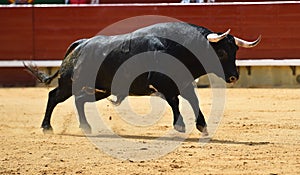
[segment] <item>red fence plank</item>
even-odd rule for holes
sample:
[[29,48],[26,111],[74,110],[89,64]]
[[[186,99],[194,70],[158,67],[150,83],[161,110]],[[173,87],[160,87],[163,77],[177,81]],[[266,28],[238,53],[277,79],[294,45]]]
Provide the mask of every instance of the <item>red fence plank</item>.
[[17,60],[28,59],[33,59],[33,37],[32,8],[28,7],[21,8],[17,7],[2,6],[0,9],[0,60],[19,59]]
[[[187,22],[207,27],[212,30],[222,32],[230,28],[233,35],[248,40],[255,40],[260,33],[263,39],[258,46],[252,49],[245,49],[241,48],[238,52],[237,59],[300,59],[300,46],[298,42],[300,39],[300,3],[296,2],[265,3],[243,3],[185,4],[107,4],[88,6],[90,5],[56,6],[0,6],[0,60],[6,60],[39,59],[46,60],[50,59],[61,60],[63,57],[66,49],[70,43],[80,38],[87,38],[95,35],[106,27],[116,22],[132,17],[144,15],[159,15],[171,17]],[[158,22],[163,22],[165,21],[154,17],[145,21],[139,21],[135,24],[129,24],[121,27],[115,30],[105,30],[103,34],[117,34],[129,32],[140,27]],[[19,71],[18,76],[23,75]]]
[[[33,18],[32,7],[28,6],[24,7],[2,6],[0,9],[0,60],[28,60],[33,59],[34,54],[33,51]],[[0,68],[0,86],[13,86],[20,85],[18,86],[30,85],[34,85],[36,81],[28,73],[24,72],[23,68]]]
[[139,0],[101,0],[100,3],[103,4],[103,3],[106,4],[114,4],[129,3],[179,3],[182,1],[180,0],[141,0],[143,1]]
[[35,41],[35,59],[62,59],[65,51],[71,42],[75,41],[76,39],[92,37],[102,28],[110,23],[111,18],[105,23],[103,23],[103,16],[105,16],[103,12],[103,8],[89,6],[85,7],[76,6],[72,7],[65,6],[63,7],[41,7],[35,8]]
[[35,78],[25,71],[24,72],[24,68],[3,68],[3,66],[0,70],[0,86],[33,86],[37,83],[36,82]]
[[134,5],[130,4],[122,5],[111,5],[89,6],[81,7],[77,6],[71,7],[60,7],[56,8],[52,7],[40,7],[35,9],[36,41],[35,59],[61,59],[65,50],[69,43],[79,38],[90,37],[107,26],[122,19],[143,15],[161,15],[173,17],[183,21],[205,26],[215,31],[225,31],[230,27],[232,30],[232,34],[248,40],[253,40],[257,38],[260,33],[263,37],[262,43],[254,51],[258,53],[253,53],[253,49],[241,49],[238,53],[238,59],[246,59],[273,58],[277,59],[288,58],[299,58],[298,54],[295,53],[300,51],[300,46],[294,42],[300,39],[299,29],[300,29],[300,13],[296,13],[300,7],[299,3],[267,4],[265,3],[261,4],[225,4],[206,5],[201,4],[183,5],[179,4],[175,5]]
[[[171,4],[167,5],[157,4],[138,5],[134,4],[112,5],[86,6],[60,6],[56,7],[52,6],[47,7],[43,6],[9,7],[1,7],[0,16],[0,22],[2,27],[0,29],[0,59],[62,59],[65,51],[69,44],[75,40],[81,38],[85,38],[93,36],[99,31],[111,24],[127,18],[143,15],[160,15],[173,17],[183,21],[205,26],[215,31],[225,31],[230,27],[234,35],[248,40],[252,40],[262,33],[263,39],[260,45],[255,48],[256,53],[252,53],[254,49],[240,49],[238,53],[238,59],[246,59],[273,58],[277,59],[288,58],[299,58],[298,54],[300,49],[300,45],[296,43],[300,38],[299,30],[300,28],[300,13],[297,12],[300,7],[300,3],[274,3],[276,4],[265,3],[252,4],[215,4],[211,5],[203,4],[191,4],[187,5],[177,4]],[[135,26],[125,26],[119,31],[112,31],[111,34],[120,33],[127,31],[132,31]],[[143,26],[137,25],[136,28]]]

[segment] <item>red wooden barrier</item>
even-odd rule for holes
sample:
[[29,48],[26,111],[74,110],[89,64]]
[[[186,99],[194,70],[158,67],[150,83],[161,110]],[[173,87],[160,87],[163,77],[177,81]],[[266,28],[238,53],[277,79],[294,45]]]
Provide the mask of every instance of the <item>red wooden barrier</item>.
[[30,73],[25,72],[23,68],[17,68],[5,67],[1,67],[0,70],[0,87],[3,86],[9,87],[14,86],[34,86],[36,83],[36,81],[34,77],[29,74]]
[[[300,3],[294,2],[281,2],[277,3],[254,3],[250,4],[240,3],[229,4],[231,3],[221,4],[217,3],[209,5],[205,4],[118,4],[105,4],[94,6],[83,5],[65,6],[0,6],[0,60],[19,59],[40,59],[45,60],[54,59],[58,60],[62,59],[65,51],[70,43],[80,38],[86,38],[94,36],[101,30],[111,24],[127,18],[143,15],[160,15],[172,17],[187,22],[207,27],[214,31],[225,31],[231,27],[231,34],[249,40],[255,40],[260,33],[263,38],[261,43],[256,47],[252,49],[240,49],[237,55],[238,59],[300,59],[300,49],[299,41],[300,37]],[[124,26],[122,30],[118,31],[111,31],[111,33],[124,33],[124,31],[129,31],[142,26],[139,25],[135,26]],[[154,19],[147,23],[155,23]]]
[[299,58],[300,45],[297,44],[300,38],[300,15],[299,11],[300,7],[300,3],[280,3],[272,4],[265,3],[261,4],[229,4],[225,5],[219,4],[211,5],[201,4],[183,5],[179,4],[165,5],[135,5],[131,4],[123,5],[76,6],[69,6],[49,7],[39,6],[33,7],[29,6],[7,7],[2,6],[0,12],[0,59],[4,60],[11,59],[61,59],[67,46],[73,41],[80,38],[85,38],[93,36],[99,31],[113,23],[131,17],[143,15],[161,15],[173,17],[183,21],[205,26],[215,31],[224,31],[231,27],[233,35],[252,40],[262,33],[263,39],[260,45],[254,49],[241,49],[238,55],[238,59],[258,58],[273,58],[277,59],[288,58]]
[[179,3],[182,1],[180,0],[100,0],[100,4],[113,4],[128,3]]
[[94,35],[99,31],[109,25],[120,20],[136,16],[153,14],[173,17],[183,21],[205,26],[215,31],[225,31],[230,27],[233,35],[250,40],[252,40],[262,33],[263,39],[260,45],[254,49],[241,49],[238,53],[238,59],[249,59],[272,58],[276,59],[293,58],[299,58],[300,45],[297,44],[300,38],[300,15],[299,11],[300,7],[300,3],[285,3],[283,4],[266,4],[238,5],[234,4],[224,5],[177,5],[116,5],[87,6],[83,7],[78,6],[70,7],[41,7],[35,8],[35,59],[61,59],[69,43],[79,38],[90,37]]
[[[33,28],[33,8],[29,7],[12,7],[8,8],[5,6],[0,7],[0,60],[16,60],[33,59],[34,55]],[[8,86],[29,85],[34,85],[36,81],[27,73],[23,71],[23,68],[0,68],[0,85]]]
[[31,7],[13,7],[7,8],[3,5],[0,9],[0,60],[5,60],[16,59],[20,60],[25,59],[33,59],[33,49],[34,51],[33,42],[33,15]]

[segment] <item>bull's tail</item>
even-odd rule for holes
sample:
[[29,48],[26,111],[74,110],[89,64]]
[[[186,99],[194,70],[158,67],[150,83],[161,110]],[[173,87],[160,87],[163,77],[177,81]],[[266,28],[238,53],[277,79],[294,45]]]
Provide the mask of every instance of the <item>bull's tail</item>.
[[23,61],[24,66],[26,69],[27,70],[37,78],[41,83],[45,83],[46,85],[50,84],[52,80],[58,76],[59,72],[59,69],[55,74],[51,75],[48,75],[45,73],[39,70],[36,65],[30,64],[25,64]]
[[[58,76],[59,72],[59,70],[54,73],[56,74],[51,75],[47,75],[47,74],[39,70],[37,66],[32,64],[25,64],[23,61],[23,64],[26,69],[27,70],[37,78],[41,83],[45,83],[46,85],[50,84],[52,80]],[[81,39],[72,43],[67,50],[65,55],[64,58],[65,59],[76,47],[88,39]]]

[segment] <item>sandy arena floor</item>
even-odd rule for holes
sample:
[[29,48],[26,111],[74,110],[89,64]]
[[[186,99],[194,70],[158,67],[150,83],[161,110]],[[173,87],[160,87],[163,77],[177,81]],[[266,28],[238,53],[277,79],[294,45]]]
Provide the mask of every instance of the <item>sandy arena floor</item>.
[[[300,89],[227,89],[224,115],[217,131],[210,142],[204,145],[199,144],[200,133],[195,129],[185,141],[174,151],[157,159],[144,161],[121,160],[110,156],[97,147],[87,139],[78,127],[78,123],[74,109],[73,97],[58,105],[53,114],[52,123],[54,134],[43,134],[40,125],[44,114],[49,88],[2,88],[0,92],[0,174],[110,174],[128,174],[132,175],[143,174],[224,174],[232,175],[236,174],[255,175],[260,174],[269,175],[280,174],[285,175],[300,174]],[[105,99],[97,103],[97,107],[114,131],[130,140],[145,142],[157,137],[163,132],[172,128],[172,115],[171,110],[168,106],[165,113],[153,127],[141,127],[131,126],[123,121],[116,113],[113,106]],[[210,89],[198,89],[201,100],[201,107],[206,117],[210,112],[212,95]],[[141,114],[149,111],[149,103],[145,102],[145,98],[135,97],[130,99],[130,104],[135,107],[135,112]],[[147,148],[142,150],[147,154]],[[127,111],[121,111],[126,115]]]

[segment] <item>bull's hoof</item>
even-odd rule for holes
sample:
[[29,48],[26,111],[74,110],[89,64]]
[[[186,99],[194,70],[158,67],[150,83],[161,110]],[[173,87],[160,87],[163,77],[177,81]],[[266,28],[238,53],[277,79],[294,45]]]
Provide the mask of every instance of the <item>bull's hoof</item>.
[[174,125],[174,129],[179,132],[185,133],[186,130],[184,125]]
[[45,125],[47,126],[42,126],[43,129],[43,133],[46,134],[53,134],[53,127],[52,129],[51,125]]
[[83,130],[85,134],[91,134],[92,132],[91,126],[88,124],[80,124],[80,126],[79,127]]
[[207,126],[196,125],[197,129],[202,133],[202,136],[208,136],[209,134],[207,128]]

